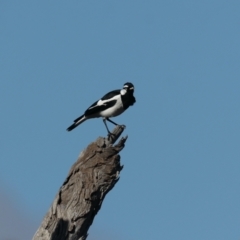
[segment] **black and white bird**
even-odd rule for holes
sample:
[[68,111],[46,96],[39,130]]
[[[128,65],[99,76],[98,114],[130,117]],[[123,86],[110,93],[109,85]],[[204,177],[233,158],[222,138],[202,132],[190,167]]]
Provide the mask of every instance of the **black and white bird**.
[[115,90],[110,92],[105,95],[99,100],[94,103],[86,110],[84,114],[76,119],[75,119],[73,124],[67,128],[67,131],[70,131],[77,127],[80,124],[89,119],[94,118],[102,117],[105,125],[109,134],[111,134],[106,123],[106,120],[114,124],[115,125],[119,125],[108,118],[117,116],[123,113],[128,107],[133,105],[136,101],[134,95],[133,97],[134,90],[134,86],[132,83],[128,82],[124,84],[123,89],[119,90]]

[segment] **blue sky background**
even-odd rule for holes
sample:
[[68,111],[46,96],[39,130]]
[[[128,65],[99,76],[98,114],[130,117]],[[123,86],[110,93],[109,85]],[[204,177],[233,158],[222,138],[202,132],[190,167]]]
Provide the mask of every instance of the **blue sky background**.
[[240,180],[239,176],[240,162],[240,91],[240,1],[211,0],[193,1],[188,0],[142,1],[123,0],[119,1],[13,1],[1,0],[0,5],[0,107],[1,111],[0,148],[1,159],[0,164],[0,239],[22,240],[31,239],[46,213],[72,165],[81,151],[99,136],[106,136],[106,130],[101,119],[89,120],[70,133],[65,130],[87,107],[110,90],[121,88],[124,83],[129,81],[134,83],[137,103],[126,112],[113,120],[127,126],[124,134],[129,136],[125,149],[121,153],[123,168],[120,180],[107,197],[89,232],[89,240],[101,239],[132,240],[158,239],[171,240],[213,240],[240,239]]

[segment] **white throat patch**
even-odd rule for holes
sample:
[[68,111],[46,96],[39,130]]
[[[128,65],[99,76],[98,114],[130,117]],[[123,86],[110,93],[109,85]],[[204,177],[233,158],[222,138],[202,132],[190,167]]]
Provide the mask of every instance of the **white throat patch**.
[[125,95],[127,91],[124,89],[123,88],[120,92],[121,95]]

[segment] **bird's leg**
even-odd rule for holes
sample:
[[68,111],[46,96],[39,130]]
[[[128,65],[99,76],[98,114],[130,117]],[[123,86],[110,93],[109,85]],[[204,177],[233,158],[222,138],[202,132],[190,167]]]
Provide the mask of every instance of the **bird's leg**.
[[114,134],[110,132],[106,123],[106,120],[114,124],[114,125],[121,126],[123,128],[125,128],[125,125],[119,125],[108,118],[103,118],[103,121],[105,125],[108,132],[109,136],[114,135]]
[[106,120],[112,123],[117,126],[120,126],[124,128],[127,126],[123,125],[120,125],[114,122],[108,118],[106,118]]
[[106,123],[106,118],[103,118],[103,121],[109,134],[111,135],[113,133],[110,132]]
[[106,118],[106,120],[114,124],[115,125],[119,125],[108,118]]

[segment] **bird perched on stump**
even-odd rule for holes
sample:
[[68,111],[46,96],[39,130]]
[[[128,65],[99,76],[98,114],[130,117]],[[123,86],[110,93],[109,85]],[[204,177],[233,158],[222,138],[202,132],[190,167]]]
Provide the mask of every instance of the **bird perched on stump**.
[[123,113],[128,107],[133,105],[136,101],[134,95],[133,97],[134,90],[134,86],[132,83],[128,82],[123,85],[123,89],[119,90],[115,90],[110,92],[105,95],[99,100],[94,103],[87,109],[83,115],[74,120],[74,122],[71,126],[67,128],[67,132],[72,130],[85,121],[89,119],[94,118],[102,117],[107,130],[109,134],[111,134],[106,123],[106,120],[114,124],[115,125],[119,125],[108,118],[117,116]]

